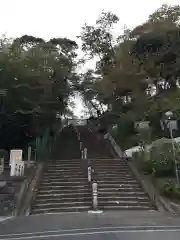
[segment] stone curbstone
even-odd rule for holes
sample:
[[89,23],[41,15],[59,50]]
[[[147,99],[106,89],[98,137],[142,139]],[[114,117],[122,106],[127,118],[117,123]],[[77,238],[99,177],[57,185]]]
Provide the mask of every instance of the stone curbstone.
[[34,199],[35,199],[36,193],[36,189],[39,184],[40,180],[41,180],[44,167],[44,163],[39,163],[37,167],[36,171],[31,182],[28,186],[28,188],[26,192],[27,193],[25,198],[24,203],[21,207],[18,213],[18,215],[29,215],[30,213],[31,205]]
[[[175,204],[167,200],[159,194],[159,193],[150,180],[146,178],[146,176],[139,172],[137,168],[133,162],[131,161],[127,161],[127,163],[135,177],[140,183],[143,189],[148,195],[152,203],[154,203],[158,211],[163,212],[167,211],[171,213],[172,214],[174,214],[178,212],[180,213],[180,205]],[[124,158],[127,160],[128,158],[117,144],[112,136],[108,133],[103,137],[106,139],[108,139],[111,145],[120,158]]]
[[132,172],[136,178],[140,183],[145,192],[147,193],[152,203],[154,203],[158,211],[163,212],[167,211],[173,214],[174,212],[172,208],[168,202],[162,197],[152,183],[146,176],[139,172],[134,163],[131,161],[132,162],[128,162],[128,164]]

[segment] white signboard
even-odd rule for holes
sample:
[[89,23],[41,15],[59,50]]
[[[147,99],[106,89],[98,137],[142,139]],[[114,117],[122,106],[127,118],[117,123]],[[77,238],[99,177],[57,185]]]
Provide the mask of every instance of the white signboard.
[[22,150],[11,150],[10,153],[10,166],[12,162],[18,163],[22,161]]
[[68,119],[68,123],[76,126],[80,125],[83,126],[87,124],[87,120],[85,119],[70,119],[69,121]]
[[170,120],[167,125],[167,127],[172,129],[173,130],[178,130],[177,120]]
[[162,121],[161,119],[160,123],[161,125],[161,129],[164,130],[165,130],[164,124],[168,127],[166,128],[171,128],[173,130],[178,130],[178,124],[177,120],[166,120]]
[[140,129],[138,130],[145,129],[149,128],[149,123],[151,122],[147,121],[143,121],[141,122],[135,122],[134,126],[136,126],[134,127]]

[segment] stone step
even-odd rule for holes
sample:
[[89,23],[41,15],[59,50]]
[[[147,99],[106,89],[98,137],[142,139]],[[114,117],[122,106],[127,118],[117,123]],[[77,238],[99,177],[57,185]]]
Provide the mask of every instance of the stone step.
[[93,208],[90,206],[71,206],[69,207],[64,207],[58,208],[60,207],[44,208],[36,208],[32,209],[32,213],[30,214],[35,214],[50,213],[54,213],[69,212],[79,212],[91,210]]
[[[81,202],[92,202],[92,197],[90,194],[85,196],[81,195],[80,196],[74,195],[72,195],[68,197],[66,196],[67,197],[55,198],[53,196],[49,196],[48,198],[39,197],[37,196],[35,205],[37,205],[37,203],[50,203],[48,202],[54,203],[71,202],[76,202],[74,201]],[[103,197],[98,195],[98,202],[103,203],[107,203],[107,202],[111,204],[113,203],[116,204],[120,204],[126,202],[129,204],[130,202],[147,203],[149,204],[149,200],[148,197],[144,196],[145,197],[140,197],[130,196],[132,197],[124,196],[113,196]]]
[[78,162],[66,162],[62,161],[50,162],[46,164],[47,167],[58,166],[68,166],[66,167],[71,166],[75,166],[75,167],[83,165],[82,164],[82,160]]
[[76,186],[84,184],[88,185],[88,179],[83,180],[79,181],[81,180],[77,181],[72,181],[70,178],[70,181],[66,180],[67,181],[43,181],[41,184],[41,186],[63,186],[61,185],[68,186],[68,185],[72,186],[76,185]]
[[95,174],[98,175],[100,175],[107,174],[105,175],[110,174],[115,175],[119,175],[123,176],[124,175],[131,174],[129,170],[117,170],[119,169],[114,170],[110,169],[104,170],[98,169],[100,170],[94,169],[93,169]]
[[65,175],[70,176],[68,175],[73,176],[80,176],[78,175],[82,176],[86,176],[85,172],[82,168],[80,171],[71,171],[71,170],[70,168],[67,172],[67,170],[63,171],[45,171],[44,174],[45,178],[47,176],[62,176],[63,173],[63,176],[67,176]]
[[110,164],[97,164],[91,163],[91,166],[98,168],[113,168],[111,169],[120,168],[118,169],[123,168],[128,168],[129,170],[129,166],[126,164],[125,163],[121,164],[112,164],[114,163]]
[[113,184],[135,184],[136,183],[137,185],[137,181],[133,179],[132,180],[118,179],[116,180],[112,179],[108,180],[104,179],[106,180],[98,180],[97,183],[100,184],[106,184],[104,183]]
[[119,201],[123,201],[127,202],[130,201],[145,202],[149,202],[149,200],[147,196],[146,195],[144,196],[137,196],[139,195],[135,196],[119,195],[120,196],[112,195],[108,195],[108,197],[100,195],[98,195],[98,201],[100,202],[104,202],[109,201],[107,202],[111,201],[109,202],[116,201],[114,202]]
[[54,163],[60,163],[58,162],[63,163],[61,162],[68,163],[77,163],[81,162],[81,159],[79,158],[63,159],[62,157],[62,159],[58,159],[52,160],[47,163],[51,163],[49,164]]
[[64,165],[55,165],[51,166],[46,166],[46,170],[50,170],[48,169],[53,170],[57,170],[66,169],[64,170],[69,169],[82,169],[82,166],[77,165],[79,166],[69,165],[70,166]]
[[65,177],[71,177],[72,178],[77,176],[77,177],[81,176],[85,176],[84,172],[78,172],[76,173],[72,172],[68,171],[70,172],[58,172],[44,173],[44,177],[49,177],[53,178],[58,177],[62,177],[63,175],[63,179]]
[[66,162],[62,161],[50,162],[46,164],[47,167],[56,166],[76,166],[74,167],[79,166],[82,164],[82,160],[78,162]]
[[127,164],[126,161],[122,160],[118,158],[110,158],[112,159],[107,158],[101,159],[103,158],[99,159],[87,159],[90,161],[94,164],[101,164],[106,165],[110,164],[108,165],[115,164]]
[[94,167],[95,171],[130,171],[128,167],[126,166],[114,166],[116,167],[109,166],[105,167],[101,166],[103,167],[92,166],[93,169]]
[[79,181],[84,181],[86,182],[88,178],[87,176],[72,176],[72,178],[69,174],[69,176],[63,175],[65,176],[60,175],[62,176],[52,176],[44,177],[42,180],[42,182],[57,182],[55,181],[60,182],[77,181],[75,182]]
[[76,178],[72,178],[66,177],[68,178],[44,178],[42,181],[42,183],[52,183],[56,184],[57,183],[62,182],[62,183],[70,181],[75,182],[79,181],[77,182],[87,181],[87,177],[82,178],[78,177]]
[[78,173],[82,173],[83,171],[83,169],[82,168],[74,169],[70,168],[64,169],[60,168],[62,169],[50,169],[46,170],[46,173],[54,173],[52,174],[59,173],[70,173],[68,172],[73,173],[71,172]]
[[129,197],[127,198],[134,196],[134,197],[136,196],[138,197],[147,196],[145,192],[141,190],[139,191],[128,191],[122,192],[124,191],[111,191],[111,189],[107,189],[110,191],[100,191],[99,189],[98,193],[98,197],[104,197],[117,196],[121,197],[125,196],[123,197]]
[[119,199],[121,200],[111,200],[105,199],[107,200],[101,200],[101,199],[98,201],[99,205],[106,206],[104,205],[108,206],[111,205],[109,206],[114,205],[114,206],[116,205],[121,206],[119,205],[124,206],[137,206],[141,205],[145,206],[149,206],[149,202],[147,198],[147,201],[141,201],[143,202],[136,200],[131,200],[127,201],[123,200]]
[[55,168],[76,168],[74,169],[82,167],[83,164],[82,163],[80,164],[58,164],[46,165],[47,170],[49,168],[57,169]]
[[143,210],[147,211],[148,210],[152,210],[153,208],[152,206],[134,205],[135,206],[127,205],[122,205],[124,206],[119,205],[105,206],[104,206],[100,204],[99,203],[98,209],[101,210],[117,210],[121,211],[126,210],[130,211],[130,210],[134,211],[132,210]]
[[130,189],[134,188],[132,189],[136,188],[136,189],[140,187],[138,183],[137,182],[133,183],[119,183],[115,182],[117,183],[106,182],[102,183],[103,182],[98,182],[98,188],[100,188],[100,189],[104,187],[109,188],[107,187],[112,188],[130,188]]
[[41,203],[37,203],[33,206],[36,208],[48,208],[59,207],[57,208],[66,207],[76,207],[87,206],[91,207],[92,205],[92,201],[88,200],[90,201],[77,201],[75,198],[74,201],[70,202],[69,201],[67,202],[49,202]]
[[70,169],[68,168],[78,169],[82,167],[82,164],[77,164],[79,165],[58,165],[46,166],[46,169],[62,169],[60,168],[65,169]]
[[98,182],[101,181],[107,182],[112,181],[118,182],[123,181],[134,181],[134,178],[133,177],[129,175],[130,176],[120,176],[122,175],[115,176],[111,175],[109,176],[105,175],[104,177],[98,176],[95,177],[95,178]]
[[101,160],[97,162],[97,161],[90,160],[88,159],[92,166],[101,167],[106,167],[111,166],[109,167],[114,167],[118,166],[121,167],[125,166],[128,167],[128,164],[126,162],[122,162],[118,160],[118,161],[111,160],[105,161]]
[[95,174],[98,176],[102,176],[101,177],[105,174],[108,176],[123,176],[121,177],[128,176],[132,176],[132,173],[131,172],[127,170],[128,171],[124,170],[125,171],[119,170],[113,171],[109,170],[103,171],[105,170],[99,170],[93,169]]
[[89,188],[89,187],[88,183],[84,183],[80,185],[73,185],[69,186],[61,185],[48,185],[50,186],[45,185],[41,185],[40,188],[42,190],[48,190],[46,191],[53,190],[59,190],[63,191],[67,189],[69,189],[73,191],[77,190],[75,189],[80,189],[84,190]]
[[73,188],[66,189],[68,188],[62,189],[53,189],[49,190],[48,188],[48,191],[45,187],[45,189],[40,188],[39,193],[47,193],[45,194],[49,193],[54,194],[62,193],[66,193],[70,192],[72,194],[78,192],[76,193],[81,192],[82,194],[82,192],[84,193],[86,189],[86,191],[89,189],[80,188],[75,188],[77,189]]
[[111,191],[115,192],[119,192],[117,191],[121,192],[125,192],[132,191],[137,190],[135,191],[140,191],[142,190],[141,187],[137,187],[127,186],[116,188],[118,187],[103,187],[99,186],[98,188],[98,192],[102,192],[105,191],[105,192],[109,191],[113,192]]
[[78,196],[76,195],[72,195],[68,197],[69,196],[62,197],[61,195],[61,198],[55,198],[52,196],[51,196],[47,198],[39,197],[37,196],[36,200],[35,205],[38,203],[44,203],[48,202],[49,204],[49,202],[54,203],[71,202],[76,202],[74,201],[81,202],[92,202],[92,197],[90,194],[85,196],[83,195]]
[[130,178],[133,179],[133,176],[129,174],[125,173],[127,174],[115,173],[116,174],[110,173],[106,173],[108,174],[102,173],[95,173],[96,177],[96,179],[102,179],[107,178],[114,179],[119,177],[121,179],[126,179]]
[[81,191],[83,192],[76,192],[78,191],[74,192],[70,191],[68,192],[60,191],[60,194],[59,192],[57,193],[49,193],[49,190],[48,192],[42,193],[39,192],[37,195],[38,200],[39,198],[46,199],[51,198],[56,199],[56,197],[59,201],[60,198],[72,198],[74,196],[79,198],[83,198],[83,197],[85,198],[93,195],[91,194],[93,193],[86,191],[87,192]]

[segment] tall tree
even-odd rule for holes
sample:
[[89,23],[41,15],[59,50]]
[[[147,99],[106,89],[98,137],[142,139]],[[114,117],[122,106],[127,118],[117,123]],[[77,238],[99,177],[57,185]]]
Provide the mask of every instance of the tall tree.
[[[52,121],[54,121],[57,111],[63,114],[66,110],[68,106],[69,96],[72,92],[70,82],[74,78],[76,62],[75,61],[77,45],[76,43],[68,39],[54,39],[47,42],[45,40],[26,35],[14,40],[1,40],[0,59],[1,78],[0,85],[1,90],[5,89],[6,91],[1,108],[1,114],[4,118],[1,118],[1,124],[5,125],[7,121],[7,118],[14,118],[19,119],[19,126],[26,123],[30,128],[39,129],[45,126],[51,125]],[[25,122],[20,121],[23,118]]]

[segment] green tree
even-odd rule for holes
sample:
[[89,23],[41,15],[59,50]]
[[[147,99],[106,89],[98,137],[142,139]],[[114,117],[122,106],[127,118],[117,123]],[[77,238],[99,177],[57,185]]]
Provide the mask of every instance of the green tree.
[[7,119],[16,119],[17,127],[21,127],[22,117],[24,120],[23,125],[25,124],[35,132],[40,131],[45,127],[50,126],[55,119],[57,110],[61,115],[67,112],[69,97],[72,91],[72,84],[75,74],[76,61],[75,60],[76,56],[77,44],[69,39],[53,39],[46,42],[45,40],[26,35],[14,40],[2,39],[1,41],[0,56],[0,86],[1,90],[5,89],[6,95],[2,98],[1,109],[1,125],[4,126],[8,124]]

